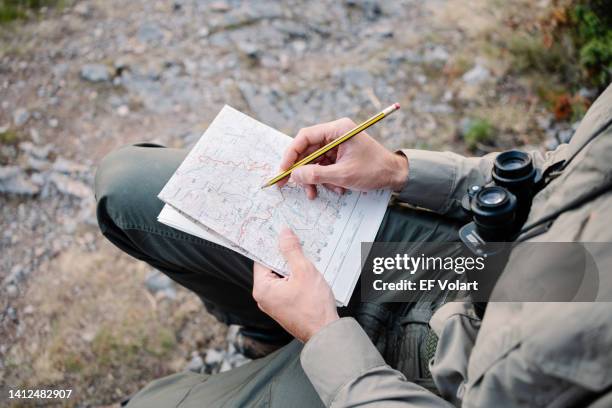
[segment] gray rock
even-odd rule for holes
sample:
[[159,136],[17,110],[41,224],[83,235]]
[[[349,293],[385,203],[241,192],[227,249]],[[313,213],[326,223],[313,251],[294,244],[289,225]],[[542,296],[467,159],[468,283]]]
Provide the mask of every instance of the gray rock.
[[380,6],[379,1],[375,0],[345,0],[346,6],[352,8],[360,9],[368,20],[375,20],[382,15],[382,10]]
[[61,157],[58,157],[52,166],[52,170],[59,173],[67,174],[71,174],[82,173],[87,172],[88,168],[87,166],[77,163]]
[[89,5],[85,3],[79,2],[73,9],[74,13],[84,18],[90,18],[92,15],[92,9]]
[[12,284],[17,284],[24,280],[24,279],[26,275],[25,271],[22,265],[18,264],[17,264],[12,267],[10,272],[3,280],[3,284],[4,286]]
[[444,47],[437,45],[426,50],[423,60],[430,63],[437,62],[446,62],[450,56],[446,49]]
[[119,116],[124,117],[128,115],[129,115],[130,111],[129,107],[126,105],[122,105],[118,107],[116,111]]
[[554,137],[550,137],[545,141],[544,145],[547,151],[548,150],[552,150],[556,149],[559,145],[559,141]]
[[394,50],[388,55],[387,60],[392,66],[396,66],[406,62],[413,64],[418,64],[423,61],[423,57],[417,53],[411,50]]
[[597,96],[598,92],[596,88],[581,88],[578,92],[579,96],[590,100],[594,100]]
[[350,67],[340,72],[339,75],[342,81],[344,86],[355,88],[364,88],[371,87],[373,83],[373,78],[369,71],[365,69],[361,68],[354,67]]
[[[42,187],[46,185],[48,178],[48,173],[35,173],[31,175],[30,179],[36,186]],[[38,171],[42,171],[46,170],[48,162],[44,162],[31,158],[30,157],[30,161],[34,160],[38,163],[34,164],[40,168],[33,168]],[[40,195],[44,197],[44,193]]]
[[151,21],[147,21],[142,24],[139,28],[137,33],[137,37],[141,42],[148,43],[158,43],[162,41],[164,37],[164,33],[160,27],[157,23]]
[[201,372],[204,365],[204,361],[203,360],[198,353],[194,351],[193,353],[192,351],[192,357],[186,367],[186,370],[196,372]]
[[20,174],[21,170],[18,166],[0,166],[0,182],[8,180],[13,178]]
[[91,188],[80,181],[72,179],[69,177],[58,173],[54,173],[50,175],[49,179],[52,185],[54,185],[58,191],[62,194],[82,199],[88,198],[94,194]]
[[214,1],[209,6],[211,11],[218,12],[226,12],[230,10],[231,10],[231,6],[225,1]]
[[[281,99],[285,99],[280,97],[279,93],[265,86],[258,88],[249,82],[241,81],[237,85],[244,98],[247,102],[249,107],[262,121],[270,123],[273,126],[282,128],[287,123],[281,122],[285,116],[276,103]],[[283,108],[288,108],[287,104],[283,104]]]
[[202,134],[195,132],[192,131],[181,134],[179,137],[182,141],[183,145],[183,147],[188,148],[189,148],[193,147],[198,140],[201,135]]
[[308,43],[306,41],[302,40],[296,40],[291,43],[293,49],[297,55],[301,55],[305,52],[308,47]]
[[16,166],[2,166],[0,169],[0,193],[15,195],[21,195],[30,196],[39,193],[40,187],[29,180],[27,174],[20,168]]
[[201,39],[203,39],[209,36],[210,34],[210,30],[208,27],[204,26],[204,27],[199,28],[197,32],[197,36]]
[[30,115],[29,111],[24,108],[17,108],[13,113],[13,119],[14,125],[18,127],[22,126],[29,120],[30,116]]
[[558,138],[561,143],[569,143],[574,133],[574,129],[563,129],[558,132]]
[[173,283],[171,279],[167,276],[157,270],[153,269],[147,276],[145,280],[145,286],[152,294],[156,294],[157,292],[164,291],[172,287]]
[[221,350],[220,350],[212,348],[207,350],[204,362],[205,362],[206,365],[210,366],[214,366],[219,364],[223,361],[225,353]]
[[[27,163],[28,167],[29,168],[38,172],[41,172],[49,169],[51,165],[50,164],[49,162],[45,160],[41,160],[34,157],[28,157]],[[36,180],[35,181],[33,176],[32,174],[31,181],[38,185],[40,185]]]
[[17,296],[19,292],[17,286],[13,284],[11,284],[6,287],[6,289],[7,295],[10,297],[15,297]]
[[553,119],[552,115],[544,115],[540,116],[536,116],[536,122],[541,129],[543,130],[547,130],[551,127]]
[[284,34],[290,40],[300,39],[305,40],[309,39],[310,32],[307,25],[294,20],[291,21],[287,20],[276,20],[273,24],[274,28]]
[[17,313],[16,309],[12,307],[8,307],[6,310],[6,315],[9,319],[13,321],[17,321]]
[[30,136],[33,142],[37,144],[41,142],[40,134],[37,129],[33,128],[31,128],[30,131]]
[[59,64],[55,64],[52,68],[52,73],[55,77],[60,78],[64,77],[68,72],[70,67],[69,64],[65,63],[57,63]]
[[170,287],[158,293],[162,296],[162,297],[168,299],[172,300],[176,300],[177,294],[176,290],[174,286],[170,286]]
[[237,43],[237,46],[238,50],[249,58],[253,60],[256,60],[261,56],[262,52],[260,48],[255,44],[250,42],[242,41]]
[[53,145],[49,144],[42,146],[37,146],[30,142],[20,142],[19,147],[23,152],[27,154],[31,157],[42,160],[47,158],[53,149]]
[[80,73],[81,78],[87,81],[95,83],[110,81],[111,77],[110,71],[106,65],[100,64],[86,64],[81,68]]
[[219,370],[220,373],[229,371],[230,370],[233,368],[231,363],[228,359],[224,359],[221,364]]
[[453,113],[454,109],[450,105],[442,103],[436,104],[430,104],[426,103],[421,105],[416,106],[415,109],[422,112],[442,114],[448,114]]
[[385,25],[380,25],[378,26],[372,27],[366,30],[365,34],[369,36],[374,36],[380,38],[392,38],[394,35],[393,29]]
[[178,12],[184,9],[184,2],[181,0],[175,0],[173,3],[172,8],[174,12]]
[[236,368],[241,366],[251,361],[250,359],[239,353],[235,353],[230,355],[229,354],[228,360],[232,368]]
[[462,77],[464,82],[471,85],[475,85],[485,81],[489,79],[491,75],[489,70],[481,65],[477,64],[470,70],[465,73]]

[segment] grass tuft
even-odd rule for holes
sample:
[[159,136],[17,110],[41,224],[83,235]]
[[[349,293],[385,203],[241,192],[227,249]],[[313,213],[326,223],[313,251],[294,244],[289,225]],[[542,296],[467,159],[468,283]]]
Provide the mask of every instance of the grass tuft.
[[16,145],[21,139],[21,135],[17,132],[15,130],[9,129],[3,132],[0,132],[0,145]]
[[467,130],[464,135],[464,141],[469,150],[473,151],[476,150],[479,144],[488,144],[492,142],[495,131],[494,127],[488,120],[484,119],[474,119],[469,125]]
[[61,0],[0,0],[0,24],[5,23],[9,23],[16,20],[22,20],[27,18],[31,15],[40,11],[41,8],[46,7],[62,7],[64,2]]

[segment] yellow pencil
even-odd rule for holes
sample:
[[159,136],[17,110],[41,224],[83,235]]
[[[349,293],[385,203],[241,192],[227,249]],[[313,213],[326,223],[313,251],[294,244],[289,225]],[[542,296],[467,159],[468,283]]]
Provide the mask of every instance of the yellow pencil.
[[395,103],[349,131],[326,145],[322,147],[295,163],[288,169],[282,172],[268,181],[261,187],[262,189],[273,185],[284,178],[290,175],[292,171],[299,167],[310,163],[337,146],[363,131],[400,108],[399,103]]

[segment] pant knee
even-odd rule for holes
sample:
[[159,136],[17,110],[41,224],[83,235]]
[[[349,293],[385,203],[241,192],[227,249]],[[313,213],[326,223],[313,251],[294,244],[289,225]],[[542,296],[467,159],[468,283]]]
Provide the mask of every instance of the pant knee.
[[171,149],[155,146],[132,145],[121,148],[110,153],[101,161],[97,169],[95,179],[95,193],[98,209],[98,220],[100,224],[111,219],[116,224],[125,228],[142,225],[155,220],[164,203],[156,197],[184,157],[184,151],[177,149]]

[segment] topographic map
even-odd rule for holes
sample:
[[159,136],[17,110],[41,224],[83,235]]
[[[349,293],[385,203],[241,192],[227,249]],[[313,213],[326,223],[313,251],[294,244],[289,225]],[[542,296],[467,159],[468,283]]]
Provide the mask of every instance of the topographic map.
[[267,266],[283,275],[289,275],[289,270],[278,249],[278,237],[282,226],[288,226],[299,236],[306,254],[330,283],[339,304],[347,304],[360,272],[360,243],[373,241],[384,215],[390,195],[390,191],[382,190],[365,193],[350,191],[342,195],[320,188],[316,200],[308,200],[300,187],[289,184],[280,189],[275,186],[261,190],[261,185],[277,172],[281,157],[291,138],[226,105],[221,111],[160,193],[159,197],[166,205],[158,218],[160,222],[231,248],[244,255]]

